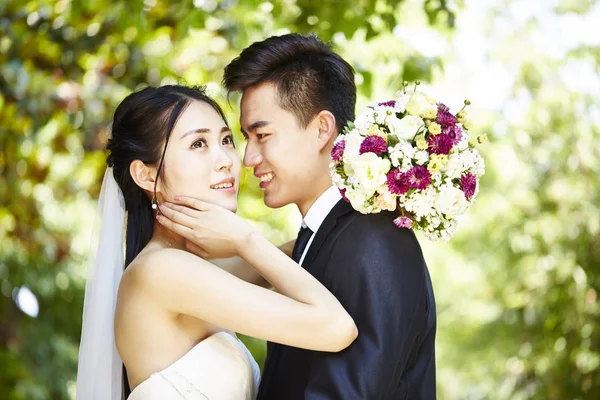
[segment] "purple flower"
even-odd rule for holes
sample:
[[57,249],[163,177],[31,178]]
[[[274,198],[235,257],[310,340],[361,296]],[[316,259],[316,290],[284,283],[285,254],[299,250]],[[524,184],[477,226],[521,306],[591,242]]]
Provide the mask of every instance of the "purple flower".
[[402,172],[398,169],[390,171],[387,175],[387,185],[390,193],[400,195],[407,193],[410,188],[408,180],[408,174]]
[[448,135],[444,134],[440,134],[438,135],[432,135],[427,138],[428,148],[428,152],[431,154],[448,154],[453,146],[453,141]]
[[427,186],[431,184],[431,174],[426,167],[420,166],[416,166],[407,172],[408,183],[411,188],[422,190],[427,188]]
[[449,112],[449,108],[441,103],[437,103],[438,111],[436,121],[439,124],[443,127],[447,127],[455,125],[457,121],[455,116]]
[[413,224],[411,219],[405,216],[403,217],[399,217],[393,220],[394,224],[399,228],[405,228],[409,229],[412,228],[412,224]]
[[464,192],[466,199],[470,200],[475,193],[477,186],[477,178],[470,173],[466,173],[468,174],[461,176],[460,183],[460,189]]
[[344,153],[346,141],[345,140],[341,140],[335,144],[331,151],[331,158],[336,162],[342,159]]
[[379,136],[367,136],[362,142],[359,150],[359,154],[362,154],[370,152],[377,154],[375,155],[380,155],[384,153],[388,150],[387,145],[385,139]]
[[378,106],[384,106],[391,107],[395,107],[396,103],[396,101],[394,100],[389,100],[391,101],[383,102],[378,103]]
[[450,126],[446,127],[442,130],[442,134],[444,134],[448,136],[452,141],[453,145],[458,143],[461,140],[462,136],[462,132],[459,126],[455,125]]
[[341,195],[343,200],[348,203],[350,203],[350,200],[346,197],[345,192],[346,194],[346,189],[339,189]]

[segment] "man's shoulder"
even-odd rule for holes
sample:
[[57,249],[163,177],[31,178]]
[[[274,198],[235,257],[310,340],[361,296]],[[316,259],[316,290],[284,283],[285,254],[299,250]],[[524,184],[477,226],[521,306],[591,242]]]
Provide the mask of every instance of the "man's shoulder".
[[341,222],[339,237],[343,242],[350,239],[372,242],[384,242],[399,243],[410,242],[418,245],[418,241],[413,231],[409,229],[398,228],[392,221],[399,216],[393,212],[384,211],[376,214],[362,214],[356,211],[351,211]]

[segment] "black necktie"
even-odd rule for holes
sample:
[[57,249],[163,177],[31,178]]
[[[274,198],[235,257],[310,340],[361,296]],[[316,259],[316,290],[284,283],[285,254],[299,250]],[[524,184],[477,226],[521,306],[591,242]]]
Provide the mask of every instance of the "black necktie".
[[292,258],[295,262],[299,263],[300,260],[308,242],[313,233],[308,227],[302,227],[299,232],[297,239],[292,252]]

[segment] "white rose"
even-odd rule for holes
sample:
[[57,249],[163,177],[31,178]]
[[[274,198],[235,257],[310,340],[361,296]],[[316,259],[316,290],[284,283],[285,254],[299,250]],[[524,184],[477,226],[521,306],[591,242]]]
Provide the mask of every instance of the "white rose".
[[465,212],[468,206],[468,202],[462,190],[451,185],[444,185],[439,188],[439,193],[435,200],[434,206],[438,212],[451,216],[459,215]]
[[364,214],[368,214],[369,210],[367,206],[365,205],[366,201],[371,197],[365,195],[363,191],[358,190],[354,190],[349,188],[345,193],[346,198],[349,200],[353,208],[358,211]]
[[408,115],[400,119],[393,117],[388,118],[387,123],[391,133],[401,140],[412,140],[416,134],[418,130],[424,123],[424,122],[420,117],[412,115]]
[[429,153],[425,150],[421,150],[423,151],[417,151],[414,156],[417,165],[424,165],[429,159]]
[[406,112],[414,116],[420,116],[422,117],[430,113],[437,113],[437,106],[429,101],[427,97],[424,93],[420,92],[413,92],[406,106]]
[[397,98],[395,106],[395,110],[398,112],[403,113],[406,111],[406,107],[410,99],[410,94],[405,94],[401,91],[399,91],[399,94]]
[[[343,156],[343,160],[345,164],[354,162],[359,156],[359,151],[364,137],[359,134],[357,130],[353,130],[345,136],[346,143]],[[348,176],[351,175],[347,173]]]
[[375,200],[375,206],[382,210],[393,211],[396,209],[397,203],[397,196],[391,193],[388,189],[386,185],[378,187],[377,191],[379,194]]
[[381,158],[372,152],[361,154],[353,164],[355,176],[359,184],[367,191],[372,189],[371,195],[377,187],[383,185],[387,179],[386,175],[389,171],[391,166],[389,160]]

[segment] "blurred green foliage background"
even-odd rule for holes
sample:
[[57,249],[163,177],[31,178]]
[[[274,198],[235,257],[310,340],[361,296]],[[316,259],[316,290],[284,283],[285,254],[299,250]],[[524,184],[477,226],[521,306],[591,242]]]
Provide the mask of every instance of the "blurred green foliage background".
[[[73,399],[88,246],[105,160],[104,150],[114,109],[125,95],[144,86],[171,83],[205,84],[225,108],[231,125],[238,131],[236,95],[228,103],[220,83],[224,66],[254,41],[289,32],[316,32],[356,68],[360,108],[371,101],[386,100],[406,81],[421,80],[426,91],[457,109],[467,96],[476,131],[489,134],[490,142],[482,150],[488,166],[478,200],[452,242],[442,244],[422,242],[435,285],[438,304],[438,395],[442,399],[600,399],[600,319],[598,302],[600,255],[600,36],[597,32],[600,6],[596,0],[275,0],[91,1],[65,0],[3,0],[0,8],[0,399]],[[244,171],[239,210],[276,244],[293,237],[301,217],[292,207],[270,211],[263,204],[255,177]],[[259,361],[264,360],[264,342],[244,338]]]

